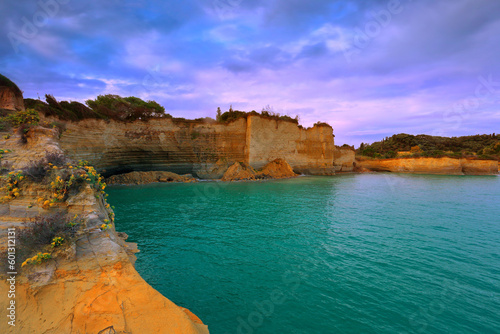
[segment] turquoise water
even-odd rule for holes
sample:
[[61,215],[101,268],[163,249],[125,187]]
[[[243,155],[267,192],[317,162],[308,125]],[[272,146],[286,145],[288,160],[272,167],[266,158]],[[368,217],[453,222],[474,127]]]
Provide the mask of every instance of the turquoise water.
[[212,334],[243,333],[500,333],[500,177],[429,176],[388,174],[362,174],[327,177],[305,177],[280,181],[235,183],[202,182],[194,184],[158,184],[143,186],[117,186],[109,188],[109,202],[115,206],[117,230],[128,233],[131,241],[140,244],[136,269],[151,285],[178,305],[188,307],[208,325]]

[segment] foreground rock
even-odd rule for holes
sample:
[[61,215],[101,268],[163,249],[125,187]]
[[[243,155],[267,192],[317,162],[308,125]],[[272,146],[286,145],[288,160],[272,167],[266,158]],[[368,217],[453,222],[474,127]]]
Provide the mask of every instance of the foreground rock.
[[[178,306],[163,296],[140,277],[133,265],[137,248],[136,244],[125,242],[126,235],[115,230],[113,222],[114,212],[105,201],[103,194],[94,187],[87,183],[54,206],[44,207],[37,199],[50,197],[52,192],[49,180],[38,182],[26,177],[18,182],[19,195],[0,203],[0,251],[5,251],[7,244],[6,237],[8,228],[15,228],[18,233],[25,219],[37,216],[45,216],[58,212],[66,213],[71,217],[76,215],[84,221],[81,231],[75,236],[75,241],[55,250],[48,246],[39,250],[51,252],[52,258],[39,264],[30,264],[21,268],[20,263],[23,259],[17,259],[16,292],[16,327],[8,325],[6,319],[1,326],[0,333],[46,333],[50,334],[69,333],[145,333],[208,334],[208,329],[197,317],[186,309]],[[58,130],[39,127],[34,127],[26,134],[27,144],[22,144],[16,134],[0,139],[0,148],[10,151],[3,154],[2,163],[12,171],[18,171],[45,157],[49,153],[61,153]],[[6,311],[10,304],[8,293],[10,286],[3,276],[0,281],[0,308]],[[53,170],[77,170],[83,174],[84,170],[73,166]]]
[[106,179],[106,183],[109,184],[146,184],[158,182],[183,182],[187,183],[192,182],[196,182],[197,180],[189,174],[183,175],[179,175],[175,173],[163,171],[151,171],[145,172],[135,171],[129,173],[114,175]]
[[394,172],[405,173],[428,174],[457,175],[498,175],[499,167],[498,161],[494,160],[484,160],[456,159],[444,157],[442,158],[412,158],[390,159],[365,159],[356,161],[356,168],[361,171]]
[[228,168],[221,180],[224,181],[257,180],[260,179],[274,179],[289,178],[299,176],[293,170],[291,166],[283,159],[276,159],[273,161],[268,163],[261,170],[256,170],[247,164],[245,163],[237,162]]

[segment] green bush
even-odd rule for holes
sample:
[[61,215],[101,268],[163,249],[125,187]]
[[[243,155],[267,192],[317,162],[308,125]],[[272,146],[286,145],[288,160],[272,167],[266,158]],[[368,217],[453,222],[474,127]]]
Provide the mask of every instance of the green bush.
[[19,127],[22,125],[38,125],[39,121],[40,121],[40,117],[37,111],[33,109],[27,109],[24,111],[15,111],[7,113],[6,115],[0,118],[0,127],[3,129],[8,129],[12,127]]
[[[464,156],[471,157],[479,157],[479,155],[489,155],[500,159],[500,135],[491,134],[457,137],[444,137],[424,135],[411,135],[403,133],[384,138],[380,141],[369,144],[362,143],[356,151],[358,154],[372,157],[377,153],[387,158],[392,156],[391,152],[412,151],[426,157],[441,157],[446,156],[455,157],[460,157]],[[453,152],[451,153],[443,153],[445,152]]]
[[86,100],[87,105],[74,101],[62,101],[58,102],[52,95],[45,94],[46,103],[40,100],[28,99],[24,100],[26,107],[32,108],[46,116],[56,117],[62,120],[77,121],[88,119],[94,119],[115,120],[127,122],[137,120],[146,120],[152,118],[172,117],[165,113],[165,109],[155,101],[145,101],[136,97],[121,97],[117,95],[100,95],[94,100]]

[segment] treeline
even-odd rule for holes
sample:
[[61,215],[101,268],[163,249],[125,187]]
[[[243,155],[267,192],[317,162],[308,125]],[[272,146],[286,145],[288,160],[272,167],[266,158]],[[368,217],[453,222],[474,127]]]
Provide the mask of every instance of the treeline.
[[245,119],[249,115],[259,115],[267,118],[285,121],[291,122],[297,124],[299,123],[299,117],[297,116],[293,118],[287,115],[281,115],[272,111],[264,109],[259,113],[254,110],[248,112],[236,110],[233,110],[232,106],[230,106],[229,110],[223,113],[221,112],[220,108],[217,109],[216,120],[218,122],[224,123],[228,123],[244,117]]
[[[146,120],[156,118],[170,118],[176,121],[191,121],[184,118],[173,118],[170,114],[166,113],[164,107],[154,101],[145,101],[136,97],[123,97],[116,95],[100,95],[94,100],[90,99],[82,103],[74,101],[57,101],[53,95],[45,94],[45,100],[28,98],[23,100],[27,109],[32,109],[46,116],[51,116],[68,121],[78,121],[86,119],[94,119],[113,120],[125,122],[131,122],[137,120]],[[219,107],[217,110],[216,121],[209,117],[193,119],[194,121],[227,123],[231,122],[248,115],[259,115],[267,118],[291,122],[298,124],[299,120],[298,115],[294,118],[287,115],[281,115],[272,111],[264,109],[259,113],[254,110],[250,112],[235,110],[231,106],[228,111],[222,113]],[[315,125],[327,125],[329,124],[319,122]]]
[[399,156],[426,157],[447,157],[459,158],[463,157],[472,158],[499,160],[500,156],[500,135],[494,134],[490,134],[456,137],[444,137],[425,135],[420,135],[398,134],[391,137],[386,137],[381,141],[370,144],[361,143],[359,148],[356,151],[358,155],[376,158],[394,158]]
[[94,119],[115,120],[125,122],[139,120],[145,120],[153,118],[171,118],[172,116],[166,113],[164,107],[153,101],[145,101],[136,97],[121,97],[117,95],[100,95],[94,100],[89,99],[84,104],[74,101],[58,101],[51,95],[45,94],[45,101],[27,98],[24,101],[26,108],[33,109],[47,116],[55,116],[62,120],[77,121],[87,119]]

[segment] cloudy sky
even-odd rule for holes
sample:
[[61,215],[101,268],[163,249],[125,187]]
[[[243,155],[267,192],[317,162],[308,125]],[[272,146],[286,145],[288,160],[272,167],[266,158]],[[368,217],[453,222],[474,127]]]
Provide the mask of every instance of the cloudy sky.
[[448,136],[500,132],[500,0],[385,0],[381,1],[267,0],[100,1],[53,0],[27,1],[7,0],[0,3],[0,71],[19,85],[26,97],[36,98],[48,93],[60,100],[83,101],[101,94],[115,94],[159,101],[173,116],[191,118],[215,116],[216,108],[261,111],[267,104],[280,114],[299,115],[302,124],[310,126],[317,121],[325,121],[333,125],[337,144],[358,145],[361,141],[371,142],[396,133],[429,134]]

